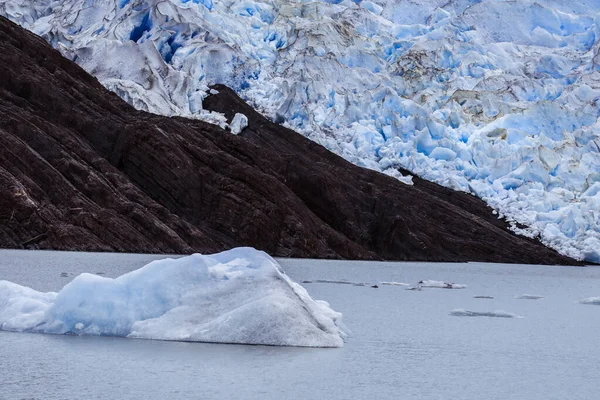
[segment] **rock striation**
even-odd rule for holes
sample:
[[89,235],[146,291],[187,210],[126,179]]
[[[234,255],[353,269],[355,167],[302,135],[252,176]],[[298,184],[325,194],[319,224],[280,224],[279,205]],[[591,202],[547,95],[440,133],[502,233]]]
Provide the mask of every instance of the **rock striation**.
[[238,135],[202,121],[166,117],[135,110],[75,64],[64,58],[41,38],[0,17],[0,143],[0,247],[95,251],[185,253],[194,252],[212,253],[237,246],[252,246],[276,256],[297,257],[431,261],[476,261],[553,264],[577,264],[574,260],[564,257],[533,240],[514,235],[481,200],[416,178],[412,186],[377,172],[355,166],[295,132],[268,121],[225,86],[217,86],[203,104],[205,108],[224,113],[230,122],[237,113],[248,117],[248,126]]

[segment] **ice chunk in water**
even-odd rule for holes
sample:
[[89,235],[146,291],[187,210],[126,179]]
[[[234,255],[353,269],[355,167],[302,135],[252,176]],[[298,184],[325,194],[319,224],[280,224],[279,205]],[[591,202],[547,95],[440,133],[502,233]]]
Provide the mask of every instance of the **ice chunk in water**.
[[485,317],[508,318],[523,318],[515,314],[501,310],[493,311],[486,311],[482,312],[478,311],[472,311],[464,309],[456,309],[452,311],[451,310],[450,315],[455,316],[478,317]]
[[43,293],[6,281],[0,281],[0,329],[12,331],[63,334],[118,336],[151,339],[290,346],[341,347],[346,336],[341,327],[341,314],[332,310],[326,302],[312,299],[305,289],[288,278],[277,262],[265,253],[249,248],[239,248],[212,255],[193,255],[181,258],[155,261],[137,270],[113,279],[87,274],[81,274],[58,293]]
[[542,299],[546,298],[544,296],[527,294],[522,294],[524,295],[515,296],[515,299],[522,299],[535,300]]
[[583,304],[594,305],[600,305],[600,297],[590,297],[579,301],[579,303]]
[[412,290],[419,290],[422,288],[432,288],[453,289],[464,289],[468,286],[463,284],[450,283],[442,281],[432,280],[421,280],[413,287],[407,289]]

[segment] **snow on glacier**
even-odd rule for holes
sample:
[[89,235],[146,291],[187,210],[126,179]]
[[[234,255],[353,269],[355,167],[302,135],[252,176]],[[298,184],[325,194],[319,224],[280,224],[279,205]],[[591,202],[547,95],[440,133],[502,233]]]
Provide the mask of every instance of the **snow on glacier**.
[[332,310],[326,302],[313,300],[304,288],[290,279],[275,260],[263,252],[248,248],[239,248],[212,255],[197,254],[177,259],[166,259],[152,262],[142,268],[113,279],[82,273],[57,293],[43,293],[6,281],[0,281],[0,330],[60,334],[118,336],[134,338],[185,341],[317,347],[341,347],[346,335],[341,327],[341,314]]
[[569,256],[600,263],[600,9],[600,1],[532,0],[517,1],[485,0],[416,0],[411,2],[392,0],[253,1],[181,0],[0,0],[0,12],[41,36],[137,108],[161,114],[196,117],[227,127],[225,116],[203,110],[202,102],[210,93],[209,86],[220,82],[229,86],[272,120],[294,129],[358,165],[380,171],[412,185],[412,173],[454,189],[470,192],[480,197],[511,222],[516,232],[533,237]]

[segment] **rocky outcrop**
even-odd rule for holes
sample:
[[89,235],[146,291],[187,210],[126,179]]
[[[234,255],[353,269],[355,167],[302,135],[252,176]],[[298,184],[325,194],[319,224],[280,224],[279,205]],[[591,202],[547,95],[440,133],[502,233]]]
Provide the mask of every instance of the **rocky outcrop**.
[[0,246],[14,248],[180,253],[217,251],[236,246],[253,246],[276,256],[299,257],[451,261],[479,261],[560,264],[576,263],[532,240],[515,235],[479,200],[467,194],[452,191],[418,179],[412,187],[387,176],[355,166],[292,131],[264,119],[226,87],[216,87],[219,93],[204,100],[207,108],[225,113],[230,120],[237,112],[248,116],[248,126],[239,136],[201,121],[163,117],[137,111],[101,86],[93,77],[49,47],[43,40],[0,17],[0,139]]

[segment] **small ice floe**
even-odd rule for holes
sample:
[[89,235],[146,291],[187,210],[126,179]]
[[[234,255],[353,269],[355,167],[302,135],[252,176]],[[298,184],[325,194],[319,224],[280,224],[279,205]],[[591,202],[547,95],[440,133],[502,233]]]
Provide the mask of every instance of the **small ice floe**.
[[467,287],[467,285],[462,284],[450,283],[442,281],[430,280],[421,280],[414,286],[406,289],[409,290],[420,290],[423,288],[432,288],[453,289],[463,289]]
[[360,282],[356,282],[341,280],[329,280],[320,279],[316,280],[306,280],[301,283],[315,283],[336,284],[343,285],[362,286],[369,286],[373,285],[370,283]]
[[391,281],[393,282],[380,282],[380,285],[399,286],[410,286],[409,284],[400,282],[395,282]]
[[494,299],[494,297],[493,296],[481,295],[477,295],[473,296],[473,298],[478,299]]
[[340,284],[358,286],[365,286],[368,284],[361,282],[354,282],[342,280],[315,280],[310,283],[321,283],[336,284]]
[[600,305],[600,297],[590,297],[579,301],[580,304],[595,305]]
[[484,311],[482,312],[478,311],[474,311],[463,309],[455,309],[450,312],[450,315],[454,316],[471,317],[485,317],[508,318],[523,318],[515,314],[500,310],[494,311]]
[[522,299],[535,300],[542,299],[546,298],[544,296],[527,294],[523,294],[523,295],[516,296],[513,298],[518,299]]

